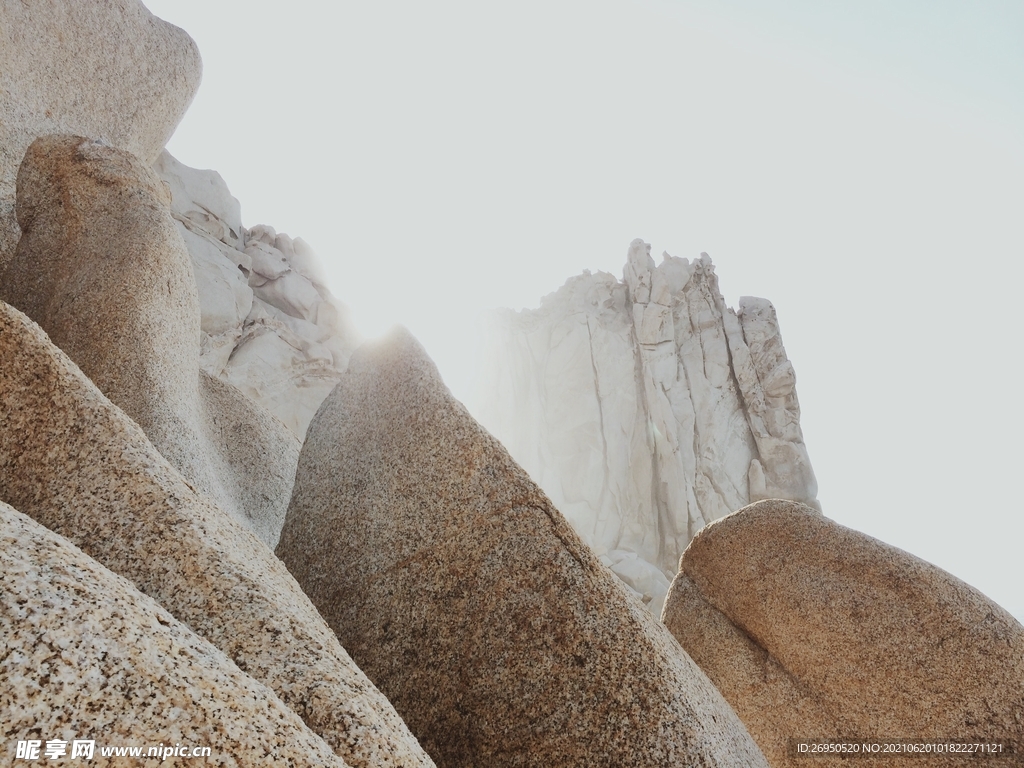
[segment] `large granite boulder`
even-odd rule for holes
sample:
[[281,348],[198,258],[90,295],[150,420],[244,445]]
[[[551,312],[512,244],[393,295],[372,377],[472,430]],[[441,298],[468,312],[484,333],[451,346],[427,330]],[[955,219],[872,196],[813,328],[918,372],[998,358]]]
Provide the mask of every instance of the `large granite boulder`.
[[480,395],[471,409],[529,473],[606,564],[660,615],[662,600],[689,539],[707,523],[760,498],[786,498],[816,505],[816,483],[801,432],[793,366],[786,356],[774,307],[764,299],[741,297],[738,313],[725,304],[711,260],[704,254],[692,261],[667,255],[656,266],[647,243],[636,239],[629,247],[621,281],[609,273],[584,273],[543,299],[540,308],[495,313],[490,324]]
[[[225,653],[243,670],[269,687],[352,766],[418,768],[432,764],[389,703],[360,671],[280,561],[250,529],[197,493],[151,444],[140,428],[106,398],[29,318],[0,301],[0,491],[0,498],[69,540],[112,571],[127,578],[185,624]],[[74,616],[61,617],[71,633],[75,631]]]
[[[1004,742],[1004,753],[1015,746],[1018,761],[1024,757],[1024,627],[984,595],[945,572],[905,552],[837,524],[802,504],[772,500],[757,502],[708,526],[688,545],[662,614],[665,624],[733,706],[773,766],[802,766],[809,761],[792,751],[790,739],[961,741]],[[928,766],[962,765],[964,756],[928,755]],[[847,765],[846,759],[817,757],[814,765]],[[877,765],[891,765],[896,758],[889,754],[878,759]]]
[[310,426],[302,452],[292,500],[277,552],[358,663],[386,694],[439,766],[764,766],[764,759],[729,706],[655,618],[609,573],[526,474],[450,394],[421,346],[401,329],[382,342],[356,350],[339,385],[325,401]]
[[192,260],[201,311],[200,365],[205,372],[233,385],[279,418],[300,441],[320,404],[337,383],[358,341],[345,306],[330,293],[317,254],[300,238],[292,238],[263,224],[247,229],[242,225],[240,205],[217,172],[192,169],[163,151],[153,168],[171,190],[171,211]]
[[84,135],[131,152],[148,164],[154,162],[193,98],[201,78],[201,62],[197,46],[184,31],[152,15],[139,0],[0,0],[0,91],[3,95],[3,118],[0,122],[0,272],[18,242],[18,227],[15,218],[15,177],[28,146],[39,136],[58,133]]
[[[153,746],[209,748],[208,763],[224,766],[347,766],[273,692],[244,673],[223,654],[126,581],[95,562],[68,542],[0,501],[0,646],[4,649],[0,659],[0,761],[8,765],[31,764],[34,758],[49,762],[41,752],[55,740],[61,741],[64,762],[74,758],[75,740],[93,741],[93,752],[77,755],[92,765],[142,765],[140,759],[111,759],[101,754],[104,747],[141,747],[144,757]],[[36,740],[37,756],[17,755],[18,741]],[[162,763],[163,753],[145,764]]]
[[195,487],[222,508],[248,523],[273,548],[283,519],[298,457],[299,442],[281,423],[234,388],[202,372],[199,363],[200,312],[191,260],[169,211],[167,189],[148,166],[129,153],[75,136],[51,136],[37,139],[28,150],[18,176],[18,216],[23,234],[15,255],[0,278],[0,298],[22,310],[42,326],[54,343],[70,356],[101,391],[140,425],[153,444]]

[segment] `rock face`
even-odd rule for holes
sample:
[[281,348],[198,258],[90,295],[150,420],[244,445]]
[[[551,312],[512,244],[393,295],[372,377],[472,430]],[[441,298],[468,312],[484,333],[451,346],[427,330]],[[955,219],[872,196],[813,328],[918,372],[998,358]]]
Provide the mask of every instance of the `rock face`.
[[106,2],[69,2],[65,0],[0,0],[0,91],[3,95],[3,118],[0,122],[0,270],[19,242],[15,214],[15,178],[26,149],[39,136],[57,133],[85,135],[131,152],[150,164],[156,159],[195,94],[201,77],[201,61],[195,44],[185,32],[153,16],[139,0],[110,0]]
[[5,650],[0,663],[0,730],[3,764],[20,764],[15,753],[18,740],[65,740],[66,755],[71,757],[74,739],[95,740],[93,758],[101,765],[124,764],[101,757],[101,746],[168,746],[210,747],[210,760],[225,766],[262,766],[283,761],[296,766],[343,766],[347,765],[268,689],[240,671],[228,658],[122,579],[96,563],[71,544],[0,501],[0,632]]
[[731,709],[664,629],[604,568],[530,479],[449,393],[423,349],[402,330],[380,344],[357,349],[342,380],[312,421],[300,460],[293,497],[277,551],[354,658],[394,704],[429,753],[441,766],[762,766],[765,762]]
[[785,354],[774,309],[766,300],[742,297],[738,314],[724,304],[709,257],[693,261],[667,256],[656,268],[647,244],[638,239],[631,244],[622,282],[605,272],[573,278],[535,310],[503,311],[495,316],[490,339],[491,358],[474,411],[551,498],[584,539],[623,580],[641,594],[656,614],[687,542],[705,524],[760,498],[779,497],[817,505],[815,481],[801,433],[793,367]]
[[27,152],[18,177],[18,218],[23,234],[15,254],[0,277],[0,297],[31,316],[109,398],[141,426],[157,449],[199,490],[225,510],[251,525],[272,548],[282,524],[300,444],[277,419],[233,388],[201,372],[199,365],[200,310],[190,261],[169,211],[166,188],[147,166],[128,153],[78,137],[54,136],[37,139]]
[[209,374],[233,385],[279,418],[301,442],[317,408],[337,382],[357,342],[346,308],[329,292],[318,259],[306,242],[261,225],[248,229],[242,226],[239,202],[232,197],[220,175],[212,171],[199,171],[181,164],[165,151],[153,167],[171,189],[171,210],[192,260],[201,308],[201,367]]
[[[808,760],[788,753],[788,738],[908,739],[954,741],[1001,740],[1024,756],[1024,627],[980,593],[941,570],[902,551],[834,523],[801,504],[774,500],[755,503],[705,528],[689,545],[668,596],[663,617],[667,626],[735,708],[773,766],[801,766]],[[930,755],[929,766],[962,765],[964,757]],[[847,765],[847,761],[816,757],[815,764]],[[891,765],[889,756],[876,764]]]
[[432,765],[389,703],[359,670],[282,564],[250,529],[196,493],[147,440],[140,428],[102,395],[65,354],[52,345],[40,328],[20,313],[0,301],[0,499],[67,538],[112,571],[127,578],[186,625],[224,652],[243,670],[268,686],[352,766],[420,767]]

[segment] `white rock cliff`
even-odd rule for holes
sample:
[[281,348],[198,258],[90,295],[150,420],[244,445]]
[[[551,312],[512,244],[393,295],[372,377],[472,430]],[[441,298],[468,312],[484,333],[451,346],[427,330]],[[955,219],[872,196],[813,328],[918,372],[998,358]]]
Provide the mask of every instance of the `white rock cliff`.
[[358,342],[348,318],[348,309],[330,293],[317,256],[301,238],[292,238],[263,224],[247,229],[241,223],[240,205],[217,172],[191,169],[163,151],[153,168],[170,189],[172,214],[192,259],[201,308],[201,366],[208,374],[232,384],[279,418],[301,442],[319,405],[336,384]]
[[686,544],[707,523],[761,498],[784,498],[816,506],[817,487],[800,429],[794,370],[783,347],[774,308],[764,299],[742,297],[738,313],[726,306],[708,255],[692,261],[667,255],[656,267],[648,244],[636,239],[630,246],[622,281],[604,272],[573,277],[537,309],[495,312],[489,330],[488,357],[474,412],[505,445],[600,556],[657,614]]

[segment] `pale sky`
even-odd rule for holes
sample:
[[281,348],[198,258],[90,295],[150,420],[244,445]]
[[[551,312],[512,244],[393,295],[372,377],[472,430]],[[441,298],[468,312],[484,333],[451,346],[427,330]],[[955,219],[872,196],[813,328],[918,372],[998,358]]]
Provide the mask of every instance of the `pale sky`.
[[826,515],[942,566],[1024,619],[1024,511],[1019,487],[1024,459],[1018,297],[1024,281],[1024,4],[1016,0],[775,0],[622,0],[310,2],[145,0],[150,10],[192,34],[204,58],[204,83],[168,149],[185,164],[219,171],[241,204],[244,224],[264,223],[309,241],[323,260],[336,295],[350,306],[356,326],[369,337],[401,322],[419,337],[457,395],[467,396],[472,382],[476,320],[488,307],[531,307],[583,268],[620,274],[629,242],[638,236],[678,257],[712,256],[728,303],[750,294],[773,300],[798,378],[804,432]]

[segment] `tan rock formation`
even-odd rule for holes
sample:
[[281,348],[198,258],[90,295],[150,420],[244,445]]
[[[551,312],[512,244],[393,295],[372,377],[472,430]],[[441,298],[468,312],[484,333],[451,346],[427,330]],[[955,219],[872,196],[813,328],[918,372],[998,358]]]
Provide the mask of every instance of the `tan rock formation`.
[[[1019,760],[1024,753],[1024,627],[985,596],[940,569],[902,551],[830,521],[808,507],[789,501],[760,501],[709,525],[695,537],[681,559],[681,569],[669,592],[663,616],[666,625],[734,707],[773,766],[802,766],[809,762],[789,752],[789,738],[974,741],[1015,743]],[[929,755],[928,766],[962,765],[964,756]],[[857,760],[857,765],[892,765],[896,760],[889,754],[878,759]],[[814,765],[847,765],[847,760],[817,758]]]
[[0,498],[73,542],[106,567],[127,578],[184,623],[226,653],[242,669],[274,690],[312,729],[353,766],[427,766],[432,765],[389,703],[359,670],[283,566],[250,529],[193,491],[125,414],[109,402],[62,351],[56,348],[28,318],[0,301]]
[[31,0],[0,0],[0,91],[3,95],[3,118],[0,122],[0,271],[19,241],[15,214],[15,176],[27,148],[39,136],[58,133],[85,135],[131,152],[150,165],[156,159],[193,98],[201,77],[201,62],[196,45],[184,31],[152,15],[139,0]]
[[382,343],[357,349],[344,376],[310,424],[278,553],[361,666],[391,700],[434,759],[442,766],[758,766],[766,764],[731,708],[663,628],[601,564],[529,478],[448,392],[429,357],[408,333],[400,330]]
[[191,262],[168,208],[167,190],[151,169],[132,155],[86,139],[52,135],[33,142],[18,175],[18,216],[23,234],[14,257],[0,278],[0,297],[30,315],[108,397],[140,425],[155,447],[199,490],[225,510],[250,524],[270,547],[274,546],[284,516],[300,445],[279,421],[234,389],[201,372],[199,365],[200,314]]
[[33,764],[16,758],[17,741],[35,740],[42,750],[52,740],[63,741],[63,763],[71,757],[75,739],[94,741],[91,765],[140,765],[140,760],[104,758],[103,747],[139,746],[147,756],[149,746],[209,747],[209,758],[201,762],[223,766],[261,766],[286,763],[295,766],[343,766],[347,765],[266,687],[245,674],[221,652],[195,634],[125,580],[107,570],[65,540],[0,501],[0,644],[5,649],[0,660],[0,736],[4,740],[0,760],[6,765]]

